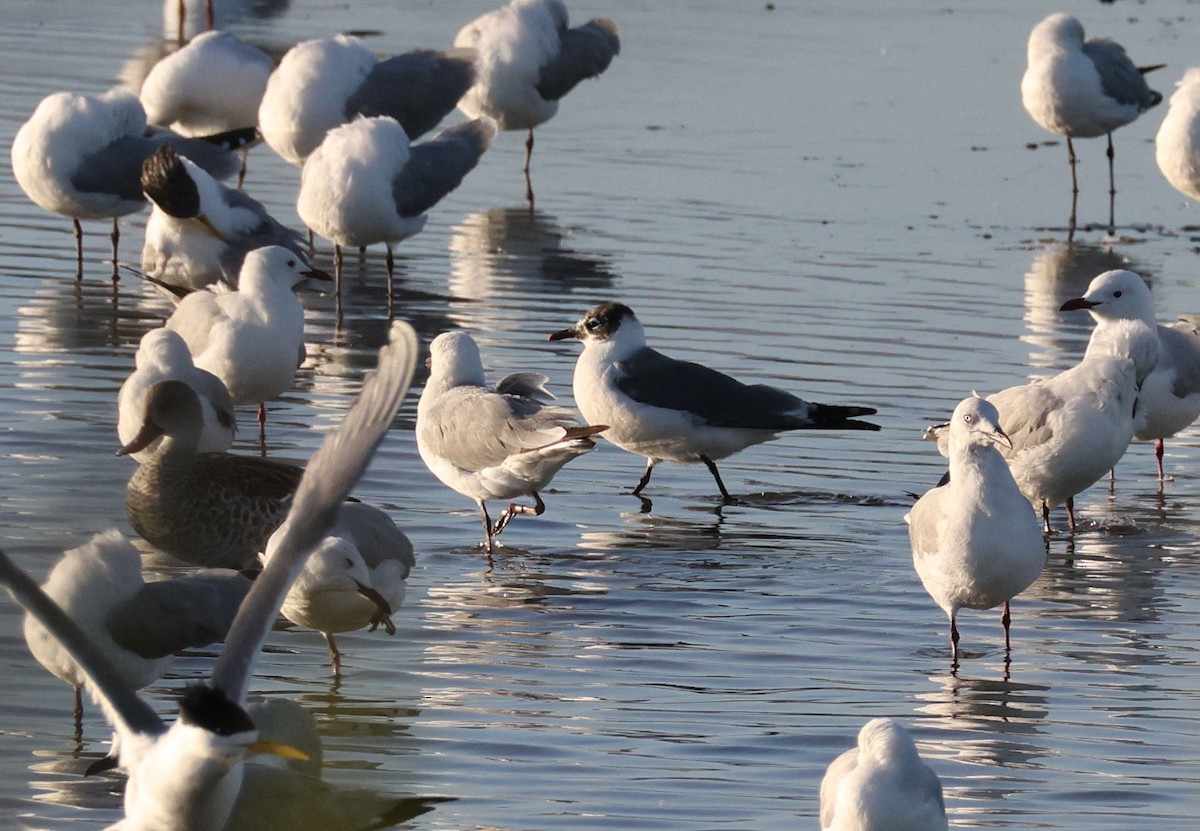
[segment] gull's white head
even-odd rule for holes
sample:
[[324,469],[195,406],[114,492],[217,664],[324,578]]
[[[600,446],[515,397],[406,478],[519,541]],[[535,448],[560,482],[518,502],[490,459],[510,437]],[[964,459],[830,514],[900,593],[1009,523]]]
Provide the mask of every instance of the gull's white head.
[[1059,49],[1081,49],[1085,39],[1084,29],[1080,21],[1071,15],[1059,12],[1049,15],[1037,24],[1031,31],[1028,43],[1028,61],[1033,63],[1048,52]]
[[984,398],[973,396],[962,400],[955,408],[950,423],[949,439],[952,446],[968,448],[989,446],[994,443],[1012,449],[1012,442],[1001,428],[999,414],[995,406]]
[[593,307],[571,327],[551,334],[549,340],[554,341],[572,338],[580,340],[584,345],[585,350],[596,349],[615,360],[623,359],[645,345],[644,329],[632,310],[624,304],[613,302],[606,302]]
[[[878,718],[868,721],[860,730],[857,740],[861,763],[869,761],[879,764],[886,764],[918,758],[919,754],[911,736],[901,724],[889,718]],[[984,399],[967,399],[979,401]]]
[[1099,275],[1091,281],[1085,294],[1081,297],[1068,300],[1061,305],[1060,311],[1087,310],[1098,323],[1116,320],[1139,320],[1152,327],[1156,326],[1156,318],[1150,289],[1141,276],[1129,270],[1110,270]]
[[429,365],[431,372],[427,387],[448,388],[460,386],[485,386],[485,375],[481,357],[478,347],[471,335],[463,331],[441,333],[431,342]]
[[311,268],[295,253],[280,246],[269,246],[256,249],[247,254],[239,274],[239,291],[251,293],[281,287],[290,291],[307,278],[313,276],[321,276],[323,273]]
[[143,370],[151,368],[176,369],[191,367],[195,364],[186,343],[178,333],[163,327],[148,332],[141,338],[135,358],[136,367]]
[[336,536],[327,536],[305,561],[304,569],[297,581],[297,586],[305,584],[352,592],[358,592],[371,586],[371,579],[366,564],[356,546],[347,540]]

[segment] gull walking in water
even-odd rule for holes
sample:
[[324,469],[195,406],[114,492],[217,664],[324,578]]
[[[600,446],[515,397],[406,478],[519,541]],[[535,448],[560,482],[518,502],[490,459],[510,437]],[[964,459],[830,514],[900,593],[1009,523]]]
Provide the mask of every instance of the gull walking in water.
[[457,34],[453,45],[477,50],[478,80],[457,105],[469,117],[491,116],[502,130],[527,130],[525,166],[526,196],[532,211],[534,198],[530,175],[530,162],[534,144],[533,129],[556,115],[560,100],[582,80],[595,77],[605,71],[620,49],[618,28],[611,20],[596,18],[581,26],[569,29],[568,11],[562,0],[516,0],[488,13],[465,25]]
[[1163,175],[1174,188],[1192,199],[1200,200],[1200,67],[1194,67],[1187,70],[1170,99],[1168,111],[1155,138],[1156,162]]
[[411,380],[417,352],[416,334],[406,323],[393,324],[391,343],[381,351],[378,369],[365,380],[362,392],[340,427],[331,433],[311,460],[295,500],[287,532],[274,539],[270,565],[262,573],[239,608],[210,681],[189,687],[181,703],[179,720],[168,727],[145,700],[129,689],[104,653],[36,584],[4,555],[0,553],[0,583],[58,639],[83,670],[120,737],[120,763],[130,774],[125,793],[125,820],[115,827],[125,829],[164,828],[223,829],[242,786],[245,758],[257,752],[297,757],[296,751],[261,738],[245,708],[254,662],[307,555],[333,527],[342,502],[356,483],[393,420]]
[[915,568],[927,592],[949,616],[953,666],[957,667],[959,635],[955,621],[960,608],[989,609],[1003,603],[1002,621],[1006,653],[1010,650],[1009,631],[1011,618],[1009,600],[1027,588],[1040,574],[1045,564],[1045,546],[1037,518],[1028,499],[1023,495],[998,447],[1013,449],[1013,443],[1003,430],[996,406],[981,397],[966,398],[956,406],[948,429],[949,481],[926,492],[906,515]]
[[28,197],[42,208],[72,218],[75,231],[78,273],[82,275],[82,230],[80,219],[112,219],[113,279],[117,280],[119,231],[116,218],[141,210],[146,205],[140,182],[142,163],[161,145],[170,144],[214,176],[225,178],[236,172],[239,161],[233,152],[251,138],[247,130],[190,140],[169,131],[150,131],[142,105],[132,93],[116,88],[96,97],[62,92],[45,97],[18,132],[12,144],[12,163],[16,180]]
[[1163,326],[1157,324],[1150,289],[1138,274],[1125,270],[1111,270],[1098,275],[1089,285],[1085,295],[1062,303],[1060,311],[1087,310],[1095,320],[1098,332],[1119,320],[1140,321],[1157,332],[1160,346],[1159,359],[1140,387],[1139,406],[1144,412],[1145,423],[1137,429],[1133,438],[1143,441],[1154,440],[1158,479],[1163,480],[1164,441],[1192,424],[1200,415],[1200,340],[1186,323]]
[[383,242],[387,247],[387,268],[390,293],[393,270],[393,245],[423,230],[427,211],[461,183],[466,174],[474,168],[496,134],[496,123],[487,117],[446,129],[432,139],[412,146],[402,126],[392,118],[383,117],[363,118],[331,130],[304,164],[297,208],[300,217],[310,229],[334,242],[336,292],[340,299],[343,245],[364,246]]
[[292,622],[321,632],[326,640],[335,674],[340,673],[341,655],[334,638],[335,633],[382,627],[391,636],[397,631],[390,617],[402,603],[406,593],[406,580],[415,564],[413,547],[408,538],[383,511],[366,504],[350,502],[342,507],[337,525],[313,551],[283,602],[282,613]]
[[265,141],[287,162],[300,167],[324,139],[328,131],[362,116],[387,116],[398,121],[411,141],[433,129],[453,108],[475,80],[474,54],[465,50],[412,52],[379,61],[358,37],[339,35],[329,38],[305,41],[290,49],[271,76],[259,107],[258,120]]
[[[201,452],[219,452],[227,449],[233,444],[236,428],[233,400],[223,382],[213,374],[195,366],[186,343],[176,332],[165,328],[151,330],[143,336],[135,356],[136,369],[121,386],[118,396],[118,435],[122,445],[132,442],[144,423],[146,411],[146,398],[151,388],[163,381],[174,379],[185,383],[197,393],[202,413],[202,427],[197,449]],[[157,449],[160,440],[156,440],[131,456],[140,462],[147,461]]]
[[[516,514],[541,515],[546,507],[539,494],[566,463],[596,447],[595,435],[607,429],[604,425],[582,425],[569,410],[544,403],[553,397],[544,389],[547,377],[531,373],[514,373],[488,388],[477,344],[465,331],[440,334],[431,344],[430,376],[419,401],[416,432],[419,453],[428,468],[441,482],[478,503],[484,527],[484,548],[491,554],[494,541]],[[485,501],[532,495],[534,507],[511,503],[493,526]]]
[[1113,169],[1114,157],[1112,131],[1135,120],[1145,111],[1161,102],[1161,94],[1149,88],[1143,75],[1163,65],[1137,68],[1119,44],[1107,39],[1085,39],[1083,26],[1077,19],[1063,13],[1054,13],[1038,23],[1030,33],[1027,50],[1027,68],[1021,82],[1022,101],[1027,112],[1043,129],[1066,137],[1072,181],[1072,205],[1069,223],[1069,239],[1075,234],[1078,189],[1073,139],[1106,136],[1110,179],[1110,209],[1108,234],[1115,234],[1115,183]]
[[633,493],[638,496],[647,485],[656,463],[665,460],[682,463],[703,462],[711,473],[724,500],[732,502],[715,462],[750,446],[775,438],[781,432],[798,429],[879,430],[878,425],[854,419],[877,412],[874,408],[815,404],[768,385],[747,385],[708,367],[667,357],[647,346],[643,326],[628,306],[610,302],[592,308],[573,326],[549,335],[550,341],[578,338],[585,347],[575,367],[573,388],[576,402],[586,421],[611,425],[604,436],[622,449],[646,457],[648,466]]
[[899,722],[886,718],[877,718],[869,721],[860,729],[856,747],[844,752],[829,765],[820,787],[820,828],[824,831],[945,831],[948,827],[941,783],[936,774],[921,759],[911,735]]
[[243,191],[226,187],[188,159],[181,156],[169,146],[163,146],[147,159],[143,166],[141,182],[144,193],[153,205],[146,227],[141,264],[145,277],[177,301],[181,295],[219,283],[232,288],[238,288],[238,276],[248,253],[261,247],[278,246],[286,248],[301,260],[305,260],[303,237],[271,217],[263,205]]

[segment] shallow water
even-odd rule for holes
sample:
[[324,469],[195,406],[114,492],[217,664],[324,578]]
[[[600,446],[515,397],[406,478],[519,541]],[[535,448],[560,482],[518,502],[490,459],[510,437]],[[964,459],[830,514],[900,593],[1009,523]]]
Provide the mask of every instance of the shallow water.
[[[902,513],[945,467],[920,432],[973,389],[985,393],[1070,366],[1084,350],[1089,321],[1055,311],[1102,269],[1131,266],[1151,279],[1161,318],[1199,309],[1195,229],[1200,210],[1170,188],[1154,168],[1152,140],[1166,105],[1116,133],[1119,237],[1103,241],[1107,204],[1103,143],[1081,141],[1081,233],[1065,246],[1069,183],[1064,152],[1022,112],[1018,89],[1028,28],[1050,10],[1032,1],[954,8],[923,2],[829,4],[680,2],[580,4],[574,16],[610,15],[621,25],[623,52],[602,80],[579,86],[539,134],[533,161],[538,210],[524,209],[520,135],[503,135],[461,188],[431,212],[426,231],[399,247],[394,315],[413,321],[425,341],[451,327],[475,333],[492,378],[517,369],[544,371],[566,403],[577,346],[544,341],[596,301],[619,298],[637,310],[656,347],[823,401],[877,405],[880,434],[788,436],[721,464],[738,504],[722,507],[703,467],[660,466],[648,490],[649,508],[629,494],[643,463],[607,445],[563,470],[548,494],[545,517],[515,520],[490,564],[476,547],[480,527],[469,501],[440,486],[419,462],[413,438],[415,392],[357,493],[389,510],[415,541],[419,559],[395,635],[343,635],[344,673],[334,681],[320,636],[294,628],[274,634],[254,691],[299,700],[321,723],[328,782],[395,795],[450,798],[409,824],[418,829],[762,829],[814,827],[819,777],[870,716],[901,717],[943,782],[955,826],[1066,829],[1192,829],[1200,804],[1198,724],[1200,436],[1194,428],[1169,443],[1161,493],[1149,445],[1133,446],[1111,491],[1101,483],[1078,499],[1084,528],[1054,535],[1044,576],[1015,603],[1011,672],[1006,672],[998,613],[963,614],[964,664],[951,676],[942,616],[913,574]],[[127,531],[122,492],[133,462],[115,457],[115,398],[140,338],[170,310],[131,276],[111,287],[105,223],[87,224],[85,279],[76,283],[70,223],[27,202],[5,164],[0,168],[0,541],[39,579],[62,550],[113,524]],[[120,816],[120,778],[82,779],[81,769],[106,750],[106,725],[91,711],[75,745],[68,690],[28,656],[14,605],[0,602],[0,816],[3,826],[101,828]],[[0,133],[3,149],[42,96],[62,88],[91,93],[142,73],[163,27],[153,4],[9,1],[0,12]],[[304,460],[344,411],[385,335],[389,313],[381,251],[351,263],[342,319],[330,297],[308,294],[308,359],[293,390],[270,409],[269,455]],[[297,3],[257,4],[264,17],[219,2],[219,15],[242,35],[275,48],[342,29],[371,30],[380,53],[448,44],[459,25],[492,6],[490,1]],[[1076,0],[1056,6],[1125,44],[1137,62],[1170,64],[1150,78],[1165,95],[1192,59],[1200,11],[1188,2],[1107,5]],[[292,225],[298,173],[261,148],[251,154],[247,189]],[[182,683],[209,672],[211,651],[190,654],[146,694],[167,714]],[[123,219],[122,260],[136,264],[144,217]],[[250,410],[237,451],[256,452]]]

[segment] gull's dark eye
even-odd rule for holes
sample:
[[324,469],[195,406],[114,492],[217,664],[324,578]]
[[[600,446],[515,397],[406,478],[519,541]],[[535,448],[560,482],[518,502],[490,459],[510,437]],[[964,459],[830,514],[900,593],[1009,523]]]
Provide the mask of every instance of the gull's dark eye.
[[353,562],[350,557],[346,557],[344,559],[345,565],[348,569],[353,567]]
[[585,328],[590,331],[594,331],[601,326],[601,319],[597,317],[593,317],[588,319],[585,323]]
[[1113,294],[1114,298],[1120,298],[1122,295],[1122,291],[1117,291]]
[[296,266],[296,262],[294,259],[290,259],[287,264],[289,268],[295,267]]

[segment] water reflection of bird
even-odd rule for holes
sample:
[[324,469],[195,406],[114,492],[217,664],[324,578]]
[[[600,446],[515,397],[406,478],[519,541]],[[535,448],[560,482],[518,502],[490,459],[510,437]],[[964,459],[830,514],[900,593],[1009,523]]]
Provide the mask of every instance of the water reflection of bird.
[[105,656],[19,568],[0,554],[0,579],[18,601],[47,627],[83,668],[121,739],[121,764],[130,774],[125,793],[126,822],[121,827],[224,828],[244,779],[244,759],[261,751],[296,756],[298,752],[261,738],[245,707],[254,661],[279,612],[280,605],[308,553],[333,526],[340,505],[361,474],[393,420],[411,380],[419,347],[411,327],[396,323],[391,344],[381,352],[378,370],[364,382],[363,391],[339,427],[330,434],[312,459],[294,501],[294,514],[287,533],[276,539],[272,565],[264,570],[240,607],[209,683],[191,685],[181,701],[180,718],[169,728],[144,700],[127,687]]

